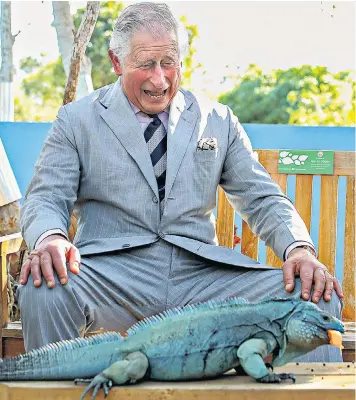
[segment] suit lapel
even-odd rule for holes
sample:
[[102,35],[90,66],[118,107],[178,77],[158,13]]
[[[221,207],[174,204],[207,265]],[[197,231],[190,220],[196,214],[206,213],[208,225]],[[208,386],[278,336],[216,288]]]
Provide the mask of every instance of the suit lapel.
[[166,198],[168,197],[173,185],[183,158],[185,154],[196,124],[198,114],[188,109],[193,102],[179,90],[171,104],[170,109],[170,114],[168,128],[168,143],[166,185],[165,184]]
[[158,191],[157,182],[154,173],[151,160],[146,142],[140,125],[121,87],[120,78],[99,100],[104,107],[100,115],[113,132],[122,145],[134,160],[137,164],[156,196],[158,197]]

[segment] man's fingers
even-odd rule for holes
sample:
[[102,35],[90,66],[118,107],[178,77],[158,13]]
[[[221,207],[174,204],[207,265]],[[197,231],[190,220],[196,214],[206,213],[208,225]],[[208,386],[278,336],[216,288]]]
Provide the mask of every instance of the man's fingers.
[[310,297],[311,289],[313,281],[314,269],[311,267],[306,265],[303,269],[302,267],[300,273],[301,286],[302,298],[307,301]]
[[283,278],[285,286],[286,291],[288,292],[292,292],[294,288],[295,284],[295,266],[293,262],[291,261],[286,261],[283,266]]
[[75,248],[74,246],[70,248],[69,253],[69,267],[72,273],[77,274],[79,274],[79,270],[81,259],[79,251],[76,247]]
[[34,286],[39,287],[41,284],[42,283],[41,274],[40,257],[36,255],[34,256],[33,256],[31,261],[30,264],[31,273],[34,285]]
[[27,259],[25,263],[23,264],[21,268],[19,281],[21,285],[26,285],[31,268],[31,259]]
[[315,304],[319,301],[323,294],[326,287],[326,283],[327,283],[326,277],[325,270],[321,268],[317,268],[314,272],[314,288],[312,298],[312,300]]
[[339,298],[341,299],[345,296],[343,296],[342,288],[339,281],[334,277],[333,279],[333,283],[334,289],[336,292]]
[[324,300],[326,301],[330,301],[333,292],[334,286],[334,279],[332,275],[327,271],[324,272],[324,273],[326,281],[324,295]]
[[47,252],[44,252],[41,256],[41,267],[42,273],[47,283],[48,288],[51,288],[55,286],[55,281],[53,272],[53,268],[51,255]]
[[64,285],[68,283],[68,277],[66,263],[66,258],[63,249],[61,253],[57,248],[56,251],[52,251],[51,258],[52,256],[52,263],[55,270],[62,285]]

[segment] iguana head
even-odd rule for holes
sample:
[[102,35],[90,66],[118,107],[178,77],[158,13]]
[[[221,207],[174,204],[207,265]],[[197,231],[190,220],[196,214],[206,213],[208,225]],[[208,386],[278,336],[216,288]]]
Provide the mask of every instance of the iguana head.
[[298,301],[296,305],[287,319],[284,328],[285,335],[284,346],[280,350],[279,354],[274,360],[273,365],[282,365],[296,357],[305,354],[321,345],[332,344],[338,347],[342,348],[341,343],[341,335],[344,331],[344,327],[341,321],[327,313],[321,310],[314,304],[310,302]]

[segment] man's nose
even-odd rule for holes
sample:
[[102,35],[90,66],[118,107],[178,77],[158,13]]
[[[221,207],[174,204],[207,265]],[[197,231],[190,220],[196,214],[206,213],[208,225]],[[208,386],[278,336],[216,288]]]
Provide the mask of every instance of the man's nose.
[[153,70],[152,76],[151,77],[151,81],[157,89],[160,89],[164,87],[165,79],[165,77],[163,69],[162,70],[161,66],[157,65]]

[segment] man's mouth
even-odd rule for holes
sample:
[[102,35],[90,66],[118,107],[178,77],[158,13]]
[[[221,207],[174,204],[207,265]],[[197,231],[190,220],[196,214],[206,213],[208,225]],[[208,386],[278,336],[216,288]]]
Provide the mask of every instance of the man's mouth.
[[165,93],[166,95],[167,88],[166,90],[158,92],[151,91],[145,90],[144,91],[148,96],[154,99],[158,99],[164,97]]

